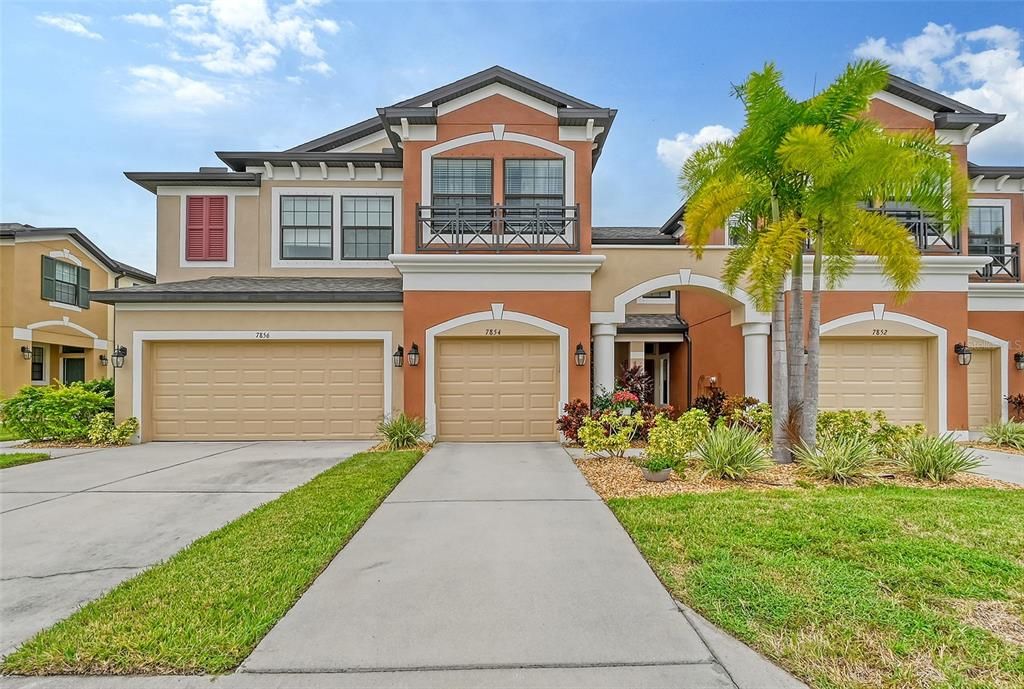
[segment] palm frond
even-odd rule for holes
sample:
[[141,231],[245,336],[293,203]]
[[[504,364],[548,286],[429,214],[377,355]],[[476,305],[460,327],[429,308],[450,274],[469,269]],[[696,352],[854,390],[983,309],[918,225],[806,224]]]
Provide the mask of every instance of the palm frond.
[[921,257],[916,245],[904,225],[891,217],[881,214],[860,210],[853,214],[853,247],[865,254],[878,257],[883,273],[896,292],[896,301],[903,301],[917,282],[919,275]]
[[685,237],[687,242],[693,249],[699,259],[703,254],[703,248],[708,242],[712,233],[724,227],[731,215],[741,208],[748,194],[749,186],[741,176],[727,178],[714,177],[702,186],[687,202],[685,220]]
[[793,261],[794,257],[803,253],[807,237],[807,226],[805,220],[792,213],[787,213],[779,221],[767,225],[760,233],[750,259],[750,290],[758,308],[764,311],[770,310],[777,287],[785,277]]

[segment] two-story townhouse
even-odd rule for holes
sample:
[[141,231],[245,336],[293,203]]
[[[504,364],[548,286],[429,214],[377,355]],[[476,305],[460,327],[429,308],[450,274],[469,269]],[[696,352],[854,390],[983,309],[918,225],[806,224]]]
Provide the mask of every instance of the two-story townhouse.
[[113,353],[114,307],[91,300],[91,292],[154,283],[155,276],[111,258],[76,228],[41,228],[19,223],[2,223],[0,227],[0,396],[9,396],[25,385],[47,385],[55,380],[65,383],[108,377],[114,373],[109,359]]
[[[117,341],[129,350],[118,379],[118,415],[140,417],[142,440],[370,437],[379,418],[400,409],[425,418],[429,435],[445,440],[555,440],[555,416],[566,401],[612,387],[617,367],[631,362],[649,367],[656,379],[656,402],[685,407],[693,396],[714,388],[768,399],[770,315],[757,310],[743,290],[727,293],[719,277],[730,246],[725,230],[700,261],[681,241],[684,208],[659,227],[591,227],[591,178],[617,114],[497,66],[378,111],[377,116],[285,151],[218,152],[227,168],[202,168],[197,172],[132,172],[125,175],[157,196],[157,284],[96,295],[117,306]],[[824,297],[822,396],[825,406],[884,408],[896,421],[922,421],[936,431],[962,431],[1007,412],[1002,396],[1024,388],[1013,362],[1024,341],[1024,292],[1020,283],[1021,169],[973,169],[971,223],[956,233],[903,207],[879,210],[902,214],[924,253],[920,288],[908,303],[897,305],[872,258],[861,259],[849,281]],[[965,165],[969,139],[1002,119],[895,78],[869,112],[888,126],[926,128],[954,146],[955,161]],[[955,344],[971,345],[974,359],[968,367],[959,365]]]

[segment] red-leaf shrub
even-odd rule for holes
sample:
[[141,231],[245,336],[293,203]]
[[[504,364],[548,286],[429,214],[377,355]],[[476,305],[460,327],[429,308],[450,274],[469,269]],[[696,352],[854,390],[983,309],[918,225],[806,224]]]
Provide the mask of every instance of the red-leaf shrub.
[[563,409],[563,414],[556,420],[556,427],[566,439],[575,444],[579,444],[578,434],[579,430],[582,426],[585,419],[594,416],[591,411],[589,405],[581,399],[577,398],[566,404]]
[[617,389],[628,391],[635,395],[640,402],[649,402],[653,400],[654,384],[653,377],[647,373],[643,366],[638,366],[628,367],[623,365],[617,380]]

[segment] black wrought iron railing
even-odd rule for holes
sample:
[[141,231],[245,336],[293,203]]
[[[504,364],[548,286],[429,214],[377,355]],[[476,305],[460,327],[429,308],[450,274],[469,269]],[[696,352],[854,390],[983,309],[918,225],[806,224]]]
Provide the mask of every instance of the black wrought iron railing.
[[978,276],[985,281],[1001,280],[1021,282],[1020,244],[973,244],[969,244],[969,254],[973,256],[989,256],[993,259],[986,265],[976,271]]
[[523,207],[513,206],[457,207],[423,206],[416,204],[417,251],[464,252],[542,251],[579,252],[579,205]]
[[952,228],[949,223],[926,214],[919,210],[879,208],[881,209],[871,209],[897,220],[906,226],[919,250],[923,252],[960,253],[960,233],[959,228]]

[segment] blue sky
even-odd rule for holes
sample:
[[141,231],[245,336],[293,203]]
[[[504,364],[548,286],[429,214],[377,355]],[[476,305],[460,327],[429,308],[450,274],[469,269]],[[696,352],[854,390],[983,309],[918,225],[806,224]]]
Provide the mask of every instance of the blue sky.
[[1024,67],[1021,62],[1022,14],[1018,3],[568,3],[350,3],[309,0],[158,0],[131,2],[6,2],[0,3],[2,80],[2,165],[0,219],[36,225],[78,226],[114,256],[149,270],[154,267],[155,202],[152,195],[124,179],[123,170],[190,170],[218,163],[214,150],[270,150],[286,148],[373,115],[373,110],[497,63],[620,113],[594,176],[594,224],[659,225],[677,206],[676,169],[695,145],[740,129],[742,112],[729,87],[769,59],[779,64],[794,95],[807,97],[857,55],[890,60],[896,72],[984,109],[1010,114],[1006,122],[975,139],[971,146],[974,163],[1024,164]]

